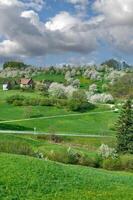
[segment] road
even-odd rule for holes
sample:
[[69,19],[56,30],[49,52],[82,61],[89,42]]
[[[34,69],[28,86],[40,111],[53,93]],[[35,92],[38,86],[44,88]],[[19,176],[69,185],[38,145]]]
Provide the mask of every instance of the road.
[[[69,133],[71,134],[63,133],[54,133],[54,135],[58,136],[62,136],[77,137],[78,137],[95,138],[93,137],[98,138],[112,138],[115,136],[100,135],[88,134],[90,135],[86,134],[78,134],[72,133],[74,134]],[[51,133],[43,132],[28,131],[20,131],[6,130],[0,130],[0,133],[3,134],[29,134],[36,135],[40,134],[45,135],[51,135]]]

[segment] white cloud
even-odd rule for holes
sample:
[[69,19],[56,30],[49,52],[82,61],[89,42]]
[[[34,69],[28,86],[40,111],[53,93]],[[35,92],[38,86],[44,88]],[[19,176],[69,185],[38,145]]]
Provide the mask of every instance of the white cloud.
[[[78,52],[86,54],[92,52],[96,50],[98,45],[98,41],[101,40],[105,42],[109,42],[111,47],[120,52],[133,53],[133,0],[96,0],[93,4],[93,12],[94,10],[96,15],[88,19],[87,18],[83,18],[78,15],[73,15],[65,11],[57,14],[45,22],[41,21],[39,17],[38,11],[44,6],[45,1],[41,0],[29,0],[25,1],[13,0],[0,0],[0,39],[5,38],[0,43],[0,57],[21,56],[43,56],[47,54],[55,53],[72,52]],[[88,5],[88,1],[68,0],[75,5]]]
[[74,4],[89,5],[88,4],[88,0],[67,0],[67,2]]
[[115,50],[116,50],[128,53],[132,53],[133,51],[133,5],[133,1],[131,0],[96,0],[93,6],[93,7],[97,13],[98,13],[104,17],[104,20],[101,27],[102,28],[102,32],[101,35],[103,35],[104,39],[110,42],[110,45],[113,45],[114,49]]
[[17,0],[0,0],[0,6],[7,6],[18,5],[22,5],[22,2],[20,2]]
[[8,40],[4,40],[4,41],[0,43],[0,55],[3,56],[5,55],[10,57],[11,56],[16,56],[16,54],[19,50],[20,48],[18,43]]
[[119,25],[123,24],[127,25],[128,24],[133,24],[133,1],[131,0],[100,0],[96,0],[94,4],[94,8],[96,11],[101,13],[106,16],[108,22],[115,24],[119,24]]
[[49,20],[45,23],[40,21],[38,13],[32,10],[24,10],[24,6],[17,4],[12,4],[12,7],[6,6],[0,7],[0,16],[1,20],[0,27],[0,32],[2,36],[6,38],[5,40],[0,43],[1,47],[0,55],[2,56],[2,50],[5,56],[15,55],[26,56],[43,56],[47,54],[54,53],[70,51],[79,52],[83,52],[87,53],[93,51],[96,47],[97,43],[95,35],[93,30],[87,30],[83,31],[81,27],[86,26],[84,21],[75,16],[70,15],[68,12],[62,12],[58,14],[54,17]]
[[87,8],[89,4],[89,0],[64,0],[67,2],[73,4],[76,10],[78,11],[79,15],[81,15],[81,16],[86,14]]
[[69,30],[71,28],[75,25],[77,24],[77,26],[79,22],[80,24],[80,19],[79,19],[76,17],[72,16],[67,12],[62,12],[56,15],[56,16],[46,23],[46,28],[52,31],[60,30],[61,31]]

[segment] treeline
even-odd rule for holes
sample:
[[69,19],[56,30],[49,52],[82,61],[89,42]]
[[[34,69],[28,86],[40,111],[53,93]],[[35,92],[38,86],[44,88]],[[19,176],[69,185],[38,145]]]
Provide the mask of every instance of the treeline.
[[16,61],[8,61],[10,62],[5,62],[3,65],[3,69],[9,68],[12,69],[24,69],[28,67],[28,65],[22,62]]

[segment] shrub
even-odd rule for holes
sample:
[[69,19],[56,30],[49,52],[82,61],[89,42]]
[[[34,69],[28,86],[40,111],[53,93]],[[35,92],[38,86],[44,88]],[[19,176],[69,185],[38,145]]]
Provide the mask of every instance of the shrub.
[[115,159],[111,158],[110,158],[103,160],[102,168],[103,167],[104,169],[111,170],[120,170],[121,168],[121,162],[119,158],[113,158]]
[[127,170],[131,171],[129,170],[133,171],[133,155],[127,154],[128,155],[124,155],[120,156],[121,163],[121,167],[123,170]]
[[68,105],[69,109],[73,111],[81,111],[81,112],[86,110],[88,109],[92,109],[94,106],[90,103],[88,102],[85,92],[83,91],[78,90],[77,92],[76,90],[73,94],[71,99],[69,100]]
[[51,151],[45,154],[45,157],[49,159],[50,160],[51,160],[63,163],[67,163],[68,161],[67,160],[66,153],[62,152],[56,152],[52,150]]
[[77,163],[84,166],[95,167],[96,167],[96,161],[94,156],[93,158],[86,155],[82,155],[79,159],[79,163]]
[[27,155],[31,156],[35,154],[34,153],[30,146],[27,144],[22,142],[10,141],[0,141],[0,152],[9,153],[16,154]]
[[37,139],[42,140],[47,140],[47,135],[37,135]]
[[77,152],[70,148],[69,147],[67,151],[68,163],[71,164],[79,164],[82,156],[81,154]]
[[58,108],[67,107],[68,103],[68,100],[64,99],[58,99],[56,103],[56,105]]
[[14,100],[13,103],[14,106],[22,106],[23,105],[23,101],[21,100]]
[[29,105],[35,106],[39,105],[39,103],[40,99],[34,98],[29,99],[29,103],[28,101]]
[[46,99],[42,99],[39,101],[39,105],[42,106],[52,106],[53,105],[51,100],[48,98],[44,98]]
[[50,140],[55,143],[59,143],[63,140],[62,139],[60,136],[53,134],[52,134],[49,136],[49,140]]
[[24,99],[25,101],[25,97],[21,95],[13,95],[9,97],[6,99],[6,102],[9,104],[13,104],[14,101],[21,101],[21,103]]
[[127,74],[117,80],[110,88],[111,92],[113,95],[114,96],[120,98],[126,98],[130,96],[133,97],[133,74],[131,73],[132,74]]

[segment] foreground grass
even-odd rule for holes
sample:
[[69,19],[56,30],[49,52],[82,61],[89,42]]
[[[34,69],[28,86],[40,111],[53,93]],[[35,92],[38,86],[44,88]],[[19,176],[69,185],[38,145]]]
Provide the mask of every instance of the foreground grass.
[[128,200],[133,198],[132,188],[133,186],[133,175],[128,173],[110,172],[85,167],[75,166],[68,165],[68,166],[48,161],[40,160],[35,158],[5,154],[0,154],[0,200],[9,200],[13,199],[20,200],[63,200],[61,199],[68,200],[68,199],[75,200],[107,200],[105,199],[114,200]]

